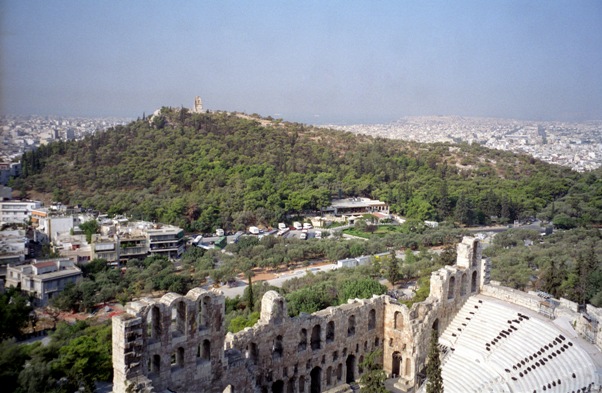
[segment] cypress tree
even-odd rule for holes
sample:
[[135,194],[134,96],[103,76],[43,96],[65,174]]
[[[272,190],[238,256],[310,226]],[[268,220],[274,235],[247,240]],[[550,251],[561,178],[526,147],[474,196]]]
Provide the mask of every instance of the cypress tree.
[[434,328],[431,332],[431,338],[429,348],[426,371],[427,382],[426,391],[428,393],[444,393],[443,381],[441,371],[441,367],[440,354],[438,346],[438,341],[437,332]]

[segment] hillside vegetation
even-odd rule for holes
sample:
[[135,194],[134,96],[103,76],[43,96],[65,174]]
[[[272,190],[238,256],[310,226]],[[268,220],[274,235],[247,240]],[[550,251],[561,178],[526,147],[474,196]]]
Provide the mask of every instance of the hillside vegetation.
[[176,224],[195,231],[211,232],[216,228],[239,229],[254,224],[272,225],[282,220],[285,214],[317,210],[339,195],[373,197],[389,202],[393,212],[417,219],[451,220],[464,224],[487,223],[493,215],[504,222],[540,214],[567,227],[602,222],[602,190],[601,171],[581,174],[522,155],[487,149],[477,145],[423,144],[374,138],[284,122],[225,113],[192,114],[186,109],[163,108],[160,115],[94,134],[76,142],[56,142],[27,153],[22,158],[24,176],[13,185],[24,192],[33,191],[45,193],[53,199],[72,204],[78,203],[114,214],[127,213],[138,218]]

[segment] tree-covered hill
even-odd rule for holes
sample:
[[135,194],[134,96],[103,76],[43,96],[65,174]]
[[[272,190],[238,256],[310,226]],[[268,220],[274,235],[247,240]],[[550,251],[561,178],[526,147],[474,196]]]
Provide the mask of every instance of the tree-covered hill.
[[253,224],[273,224],[281,220],[285,214],[316,210],[327,205],[336,195],[373,197],[389,202],[394,212],[418,219],[454,220],[463,224],[484,223],[496,215],[502,222],[541,213],[552,219],[558,215],[570,225],[602,223],[602,171],[582,174],[538,161],[528,156],[487,149],[477,145],[421,144],[361,136],[275,120],[223,113],[194,114],[185,109],[163,108],[159,115],[91,135],[78,142],[57,142],[24,154],[22,160],[24,177],[14,182],[17,189],[44,193],[64,203],[78,203],[112,213],[127,213],[139,218],[173,223],[198,231],[211,231],[218,227],[228,229],[241,228]]

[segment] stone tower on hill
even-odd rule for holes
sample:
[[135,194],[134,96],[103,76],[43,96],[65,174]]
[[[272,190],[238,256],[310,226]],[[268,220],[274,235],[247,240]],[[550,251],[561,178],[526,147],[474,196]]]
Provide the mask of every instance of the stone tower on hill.
[[196,96],[194,102],[193,113],[201,113],[203,110],[203,106],[201,98],[198,96]]

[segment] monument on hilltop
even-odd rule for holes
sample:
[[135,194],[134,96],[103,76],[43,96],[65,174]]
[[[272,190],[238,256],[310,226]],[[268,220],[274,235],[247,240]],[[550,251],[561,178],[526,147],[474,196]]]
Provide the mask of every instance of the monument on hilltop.
[[196,96],[194,102],[193,113],[202,113],[203,109],[203,106],[201,98],[198,96]]

